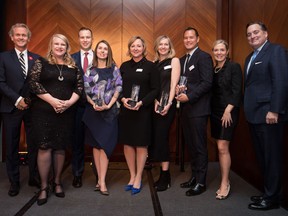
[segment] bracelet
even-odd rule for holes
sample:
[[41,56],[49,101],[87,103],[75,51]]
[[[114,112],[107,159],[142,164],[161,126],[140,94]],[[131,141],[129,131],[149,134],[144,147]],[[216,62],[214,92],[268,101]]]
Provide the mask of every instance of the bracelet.
[[170,103],[168,100],[168,104],[171,105],[173,104],[172,100]]

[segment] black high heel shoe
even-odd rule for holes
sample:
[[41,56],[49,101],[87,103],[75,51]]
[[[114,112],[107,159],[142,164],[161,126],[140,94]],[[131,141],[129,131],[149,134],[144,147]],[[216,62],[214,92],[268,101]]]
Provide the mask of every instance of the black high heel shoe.
[[[65,196],[65,194],[63,190],[63,185],[60,183],[58,183],[58,184],[54,182],[53,185],[53,190],[55,194],[55,196],[56,196],[60,198],[64,198]],[[62,191],[60,192],[56,192],[56,187],[58,186],[59,188],[60,186]]]
[[[37,204],[40,206],[46,203],[47,203],[48,196],[49,192],[49,187],[48,186],[46,187],[45,188],[40,190],[38,194]],[[46,197],[41,199],[39,199],[39,196],[42,191],[45,191],[46,193]]]

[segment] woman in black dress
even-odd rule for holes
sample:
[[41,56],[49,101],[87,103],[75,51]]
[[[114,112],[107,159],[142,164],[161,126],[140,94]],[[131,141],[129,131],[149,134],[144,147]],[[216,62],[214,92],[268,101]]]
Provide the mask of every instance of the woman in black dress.
[[112,50],[108,42],[102,39],[95,47],[95,57],[93,61],[93,66],[84,74],[84,85],[88,103],[87,103],[83,117],[83,121],[86,126],[86,130],[85,143],[86,143],[93,147],[93,155],[95,164],[97,169],[98,179],[98,183],[96,184],[95,191],[99,191],[103,195],[109,195],[106,185],[106,174],[107,172],[109,159],[117,143],[118,133],[118,110],[116,102],[118,98],[119,94],[122,90],[122,80],[120,72],[113,59]]
[[180,77],[180,63],[179,59],[175,57],[175,51],[172,42],[168,36],[162,35],[157,38],[155,42],[154,48],[155,54],[155,63],[158,68],[160,72],[160,80],[161,86],[160,93],[154,104],[153,125],[153,143],[151,147],[151,159],[157,162],[161,162],[160,175],[159,179],[155,182],[154,186],[157,191],[164,191],[168,189],[171,183],[171,179],[169,169],[170,154],[169,143],[169,133],[172,122],[173,122],[176,110],[175,93],[175,89]]
[[212,99],[211,126],[211,136],[216,139],[218,150],[221,175],[221,183],[219,188],[216,193],[216,199],[225,199],[228,197],[230,190],[229,174],[231,161],[229,150],[229,145],[233,135],[234,130],[238,122],[240,101],[241,101],[242,87],[242,74],[240,65],[229,60],[228,57],[229,48],[227,42],[223,40],[217,40],[213,45],[213,53],[216,64],[214,69],[214,73],[212,95]]
[[69,54],[70,46],[67,38],[63,35],[59,34],[54,34],[49,43],[49,50],[47,55],[47,59],[41,58],[35,61],[34,65],[28,76],[30,89],[36,96],[32,99],[31,110],[33,141],[39,146],[37,163],[41,180],[41,188],[37,202],[39,206],[47,202],[48,193],[49,189],[48,182],[50,168],[53,163],[54,175],[53,189],[57,197],[64,197],[65,195],[61,182],[61,175],[65,159],[65,147],[72,142],[72,134],[74,122],[75,110],[74,104],[79,98],[83,90],[83,78],[74,61]]
[[[138,36],[133,36],[128,43],[128,53],[132,59],[125,62],[121,65],[120,69],[123,81],[123,91],[120,99],[122,104],[119,116],[119,142],[124,145],[124,153],[130,174],[130,179],[128,183],[125,187],[125,191],[131,191],[132,195],[140,192],[142,187],[142,175],[147,156],[147,148],[151,142],[152,122],[153,102],[159,92],[160,76],[156,66],[145,58],[146,54],[146,45],[144,39]],[[132,87],[136,87],[139,91],[138,97],[134,90],[131,97]]]

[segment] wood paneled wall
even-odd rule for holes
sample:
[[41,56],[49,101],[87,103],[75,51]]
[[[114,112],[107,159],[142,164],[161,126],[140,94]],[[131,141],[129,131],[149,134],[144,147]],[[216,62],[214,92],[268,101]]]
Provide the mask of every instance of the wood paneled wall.
[[73,53],[79,49],[78,42],[78,31],[80,27],[85,26],[89,27],[93,30],[94,36],[93,49],[99,40],[104,39],[108,41],[112,47],[115,60],[119,64],[128,59],[126,55],[127,51],[127,43],[130,37],[134,35],[141,35],[146,41],[148,49],[148,58],[152,60],[154,56],[153,46],[155,38],[160,35],[165,34],[171,38],[179,57],[185,53],[182,38],[184,29],[188,26],[196,27],[199,31],[201,39],[200,44],[201,48],[208,51],[211,51],[211,45],[216,38],[216,0],[144,0],[140,1],[130,0],[48,0],[27,0],[27,23],[33,34],[29,47],[33,51],[42,55],[46,55],[49,39],[55,33],[61,33],[66,35],[69,39]]
[[[148,57],[152,61],[154,57],[154,42],[157,37],[164,34],[170,37],[174,45],[178,57],[181,57],[185,52],[182,38],[184,29],[188,26],[193,26],[199,30],[200,38],[200,47],[210,53],[212,43],[216,40],[217,19],[216,21],[217,5],[217,0],[150,0],[81,0],[52,0],[48,1],[44,0],[27,0],[27,23],[31,30],[33,35],[29,45],[29,49],[41,55],[46,55],[49,40],[52,35],[56,33],[61,33],[67,36],[71,44],[72,52],[76,52],[79,48],[78,41],[78,30],[83,26],[91,28],[93,32],[93,50],[98,40],[105,39],[110,43],[112,48],[115,61],[120,64],[130,58],[126,54],[128,49],[127,44],[131,36],[135,35],[139,35],[143,37],[147,43]],[[171,131],[171,155],[175,157],[176,145],[176,129],[174,124]],[[209,142],[210,156],[210,160],[216,160],[216,152],[214,143]],[[123,155],[123,150],[119,146],[113,155],[118,159]]]

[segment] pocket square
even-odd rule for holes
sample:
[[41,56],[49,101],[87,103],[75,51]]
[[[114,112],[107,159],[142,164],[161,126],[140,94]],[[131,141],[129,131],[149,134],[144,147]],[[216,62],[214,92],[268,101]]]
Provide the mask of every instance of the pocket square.
[[259,62],[255,62],[255,65],[261,64],[263,62],[261,61]]

